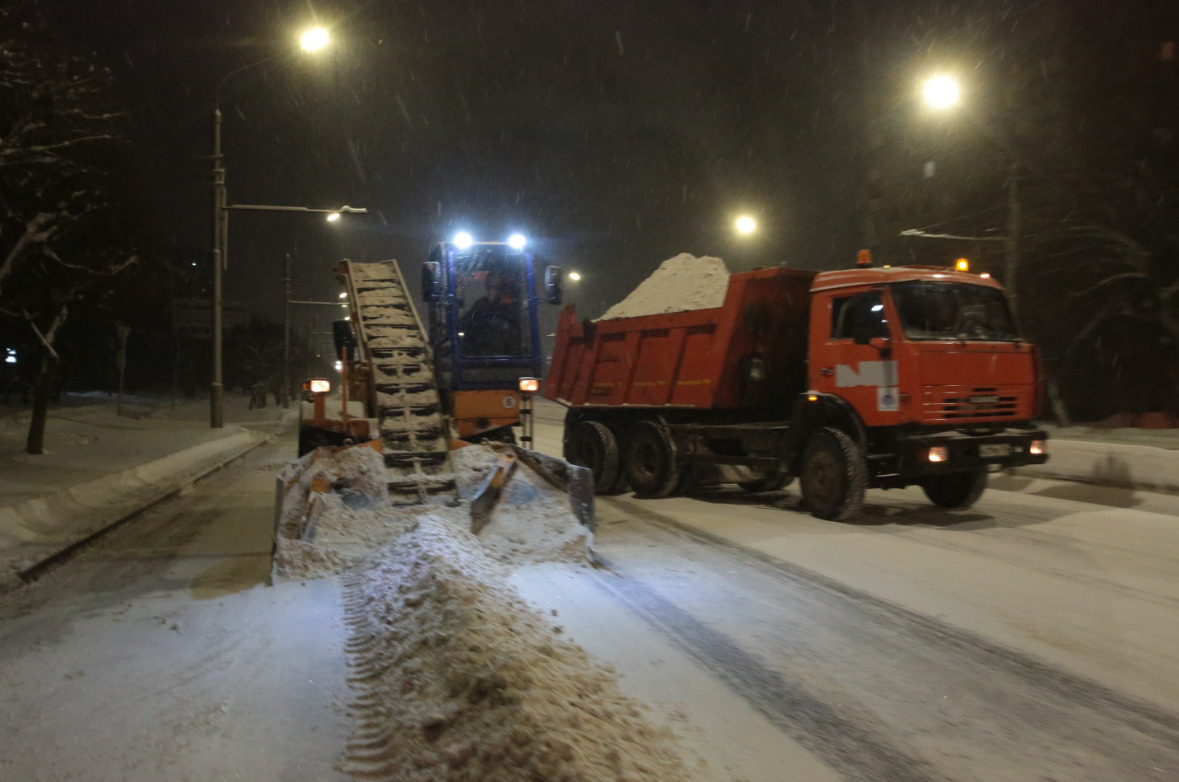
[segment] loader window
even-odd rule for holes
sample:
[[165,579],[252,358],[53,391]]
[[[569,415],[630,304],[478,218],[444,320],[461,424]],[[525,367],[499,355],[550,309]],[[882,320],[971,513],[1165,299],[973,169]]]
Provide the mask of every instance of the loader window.
[[530,338],[527,314],[528,300],[523,266],[489,262],[485,259],[476,258],[470,263],[460,267],[456,263],[456,286],[460,302],[459,341],[461,351],[464,356],[510,356],[515,357],[527,355]]
[[832,327],[831,338],[836,340],[845,339],[853,339],[858,331],[865,334],[870,338],[890,336],[881,294],[877,291],[870,291],[852,296],[834,299],[832,303]]

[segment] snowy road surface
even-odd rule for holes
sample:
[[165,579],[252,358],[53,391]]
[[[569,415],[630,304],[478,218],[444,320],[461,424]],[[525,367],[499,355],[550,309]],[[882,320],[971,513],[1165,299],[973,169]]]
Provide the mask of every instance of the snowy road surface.
[[[681,739],[686,763],[703,780],[1163,780],[1179,776],[1179,637],[1178,498],[1049,482],[1006,479],[973,510],[952,515],[931,509],[916,492],[871,492],[865,518],[855,525],[821,522],[798,510],[796,494],[636,500],[628,496],[600,499],[598,548],[610,568],[597,570],[552,564],[520,568],[512,582],[593,656],[616,667],[624,691],[647,702]],[[125,527],[0,607],[0,779],[197,779],[314,780],[345,778],[335,768],[347,741],[345,639],[338,586],[330,580],[265,587],[272,519],[273,474],[294,448],[286,437]],[[560,429],[541,416],[537,445],[559,453]]]
[[348,725],[336,706],[346,695],[341,588],[332,580],[265,587],[269,572],[275,472],[295,449],[289,438],[263,447],[190,491],[124,526],[85,553],[0,604],[0,780],[120,780],[150,782],[165,780],[347,780],[333,768],[343,751]]

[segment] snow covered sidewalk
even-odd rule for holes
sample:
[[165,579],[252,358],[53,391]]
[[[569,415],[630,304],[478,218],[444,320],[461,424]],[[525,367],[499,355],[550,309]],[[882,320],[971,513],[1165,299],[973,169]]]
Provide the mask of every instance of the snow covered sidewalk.
[[294,413],[275,406],[248,411],[246,398],[226,398],[226,427],[212,430],[208,423],[208,402],[182,402],[173,407],[170,401],[125,396],[120,416],[113,398],[103,395],[68,395],[61,405],[51,410],[46,432],[46,453],[34,457],[23,452],[30,418],[27,409],[0,413],[0,572],[0,593],[20,584],[20,574],[110,525],[162,499],[252,448],[292,421]]
[[1016,469],[1017,474],[1033,477],[1062,479],[1120,488],[1179,493],[1179,429],[1155,429],[1075,427],[1064,428],[1049,426],[1049,461],[1045,464]]

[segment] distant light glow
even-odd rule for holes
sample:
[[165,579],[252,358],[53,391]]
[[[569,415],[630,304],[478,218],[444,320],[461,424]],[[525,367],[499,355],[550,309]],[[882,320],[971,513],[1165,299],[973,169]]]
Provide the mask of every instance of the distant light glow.
[[982,278],[986,279],[990,279],[992,274],[984,272],[979,275]]
[[343,365],[342,361],[338,360],[335,363],[335,368],[337,372],[341,372],[341,374],[343,369]]
[[757,227],[756,221],[752,217],[745,215],[738,217],[735,223],[736,230],[743,235],[748,235],[753,233]]
[[326,220],[329,222],[336,222],[341,218],[341,214],[338,212],[332,212],[327,215]]
[[339,298],[342,299],[346,299],[348,294],[346,293],[348,292],[340,292],[339,294]]
[[7,348],[6,351],[5,363],[12,364],[17,364],[17,359],[16,350],[13,348]]
[[507,243],[514,249],[519,250],[523,249],[527,243],[527,239],[524,235],[517,233],[510,235]]
[[581,280],[582,276],[578,271],[572,271],[567,275],[570,280],[575,282]]
[[883,310],[883,304],[877,303],[879,304],[875,304],[871,307],[871,311],[875,312],[879,312]]
[[300,38],[300,46],[304,52],[312,53],[323,50],[330,44],[331,38],[329,33],[324,27],[317,27],[305,31]]
[[453,238],[453,242],[458,249],[463,250],[470,248],[474,242],[473,237],[468,232],[462,231],[456,234]]
[[950,76],[944,75],[938,75],[925,80],[923,87],[923,96],[926,103],[934,109],[942,110],[950,108],[957,104],[960,98],[960,90],[957,80]]

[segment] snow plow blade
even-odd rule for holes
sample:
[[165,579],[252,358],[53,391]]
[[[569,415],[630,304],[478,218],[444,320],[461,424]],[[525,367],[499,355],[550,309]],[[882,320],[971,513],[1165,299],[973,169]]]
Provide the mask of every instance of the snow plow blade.
[[596,520],[594,514],[594,485],[592,473],[588,468],[574,465],[566,461],[512,444],[512,450],[521,462],[551,485],[568,493],[573,512],[578,521],[592,533],[596,531]]
[[378,439],[348,446],[323,446],[287,466],[277,475],[273,555],[279,538],[310,540],[314,538],[317,520],[323,509],[325,495],[334,491],[348,490],[368,504],[388,497],[387,490],[381,497],[380,486],[353,487],[360,483],[358,476],[345,474],[349,470],[340,468],[340,461],[349,461],[346,454],[354,449],[370,449],[380,458],[382,442]]
[[471,500],[470,513],[471,518],[470,531],[476,536],[490,520],[492,510],[502,493],[504,487],[511,478],[517,466],[517,457],[510,453],[502,453],[479,486]]

